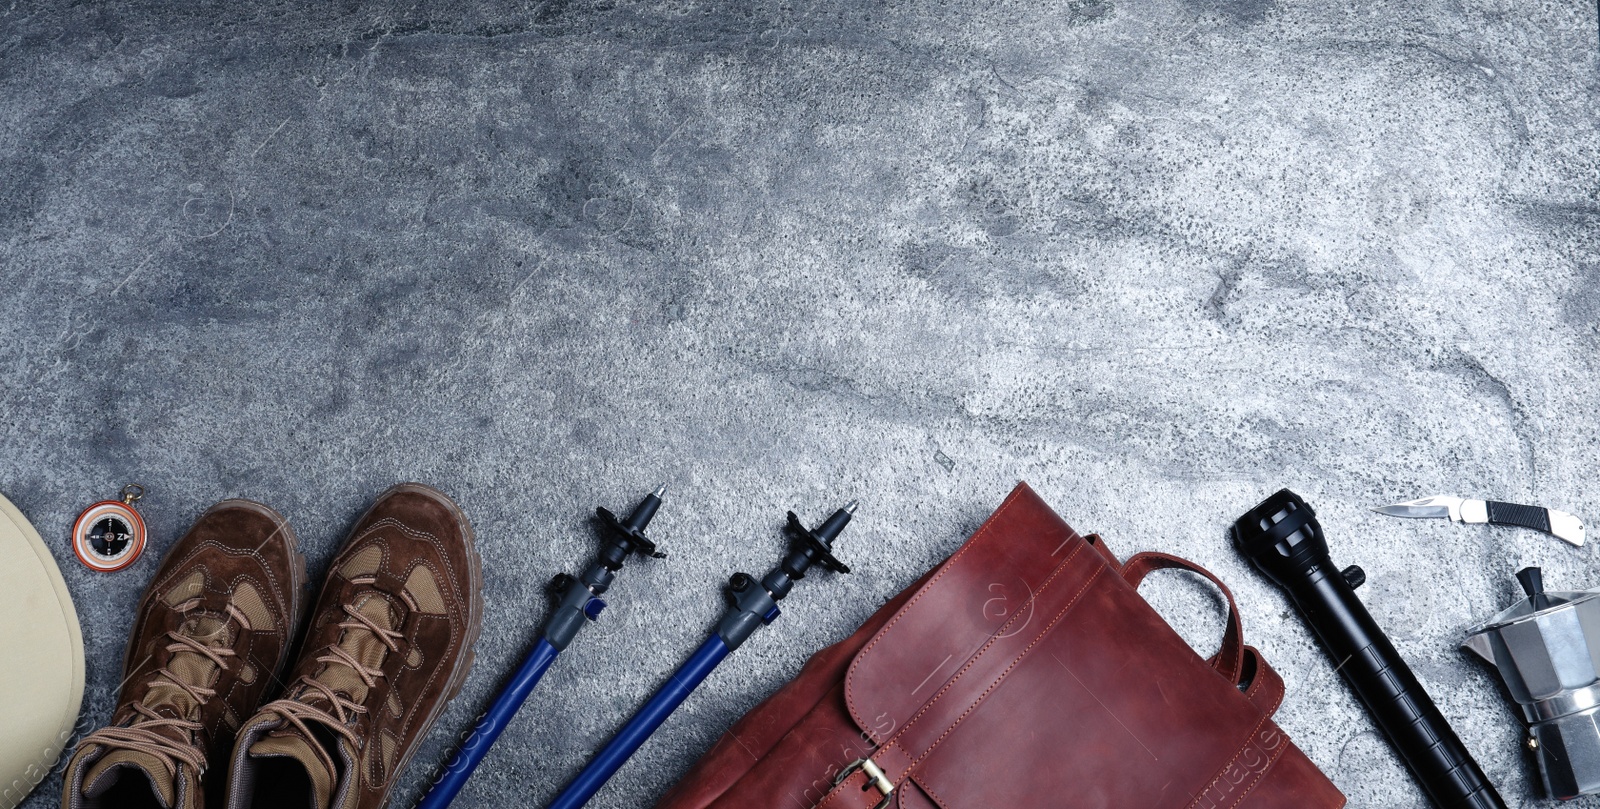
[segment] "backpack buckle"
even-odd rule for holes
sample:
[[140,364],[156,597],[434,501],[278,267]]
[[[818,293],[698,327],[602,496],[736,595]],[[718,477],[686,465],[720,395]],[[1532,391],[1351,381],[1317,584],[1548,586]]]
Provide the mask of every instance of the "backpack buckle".
[[895,786],[886,776],[883,770],[869,758],[863,758],[851,764],[840,772],[835,781],[835,786],[842,783],[858,771],[864,773],[868,778],[869,785],[877,790],[883,795],[883,799],[876,805],[875,809],[887,809],[891,804]]

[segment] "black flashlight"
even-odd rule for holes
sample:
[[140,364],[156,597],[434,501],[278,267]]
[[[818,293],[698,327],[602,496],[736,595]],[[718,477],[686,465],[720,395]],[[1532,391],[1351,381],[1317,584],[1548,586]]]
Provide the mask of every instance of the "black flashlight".
[[1365,573],[1355,565],[1340,571],[1332,563],[1322,531],[1309,504],[1286,488],[1268,498],[1236,522],[1232,530],[1238,551],[1287,592],[1332,659],[1341,675],[1362,702],[1434,804],[1443,809],[1506,809],[1503,801],[1387,637],[1353,591],[1365,581]]

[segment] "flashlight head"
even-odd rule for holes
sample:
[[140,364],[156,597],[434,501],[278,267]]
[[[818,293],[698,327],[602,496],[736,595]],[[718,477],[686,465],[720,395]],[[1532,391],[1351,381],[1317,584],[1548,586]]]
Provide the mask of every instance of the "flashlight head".
[[1261,571],[1281,586],[1291,587],[1304,582],[1309,571],[1319,566],[1331,565],[1326,542],[1313,510],[1300,496],[1285,488],[1270,497],[1238,519],[1232,528],[1237,549]]

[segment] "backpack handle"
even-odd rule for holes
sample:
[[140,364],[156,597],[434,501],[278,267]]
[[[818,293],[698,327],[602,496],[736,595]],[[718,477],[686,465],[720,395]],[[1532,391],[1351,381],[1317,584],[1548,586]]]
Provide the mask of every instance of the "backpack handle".
[[1221,648],[1209,661],[1213,668],[1232,683],[1239,684],[1244,673],[1245,647],[1242,636],[1242,623],[1237,605],[1228,587],[1216,576],[1201,566],[1177,556],[1156,552],[1143,552],[1130,557],[1122,566],[1122,576],[1135,590],[1150,572],[1167,569],[1179,569],[1198,574],[1209,580],[1219,588],[1228,602],[1229,614]]

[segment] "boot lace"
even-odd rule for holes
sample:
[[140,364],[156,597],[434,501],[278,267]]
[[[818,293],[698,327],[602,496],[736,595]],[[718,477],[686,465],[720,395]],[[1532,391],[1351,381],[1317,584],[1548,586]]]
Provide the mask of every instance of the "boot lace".
[[[353,748],[359,748],[360,744],[352,723],[355,717],[368,713],[368,708],[310,675],[304,675],[297,681],[301,688],[298,698],[275,701],[262,710],[275,712],[309,740],[317,739],[306,722],[314,721],[338,734]],[[398,652],[405,633],[384,628],[349,604],[341,606],[349,619],[338,624],[339,628],[349,630],[365,630],[373,635],[392,653]],[[341,646],[336,644],[326,648],[326,652],[315,658],[316,662],[342,665],[352,670],[370,691],[385,674],[382,670],[363,665]],[[330,774],[337,772],[333,759],[321,744],[311,744],[313,749]],[[309,691],[321,697],[327,708],[304,701]]]
[[[85,743],[141,752],[153,756],[162,766],[168,778],[176,778],[179,763],[188,764],[197,774],[205,770],[206,756],[202,746],[194,743],[194,735],[204,728],[201,722],[180,717],[164,716],[142,701],[131,705],[136,715],[126,726],[110,726],[86,736]],[[228,658],[237,657],[237,652],[230,648],[213,648],[179,629],[165,633],[170,643],[164,647],[167,652],[191,652],[207,658],[222,670],[226,670]],[[163,665],[153,673],[151,689],[157,684],[177,688],[193,700],[195,715],[217,691],[185,680]],[[226,608],[227,614],[244,626],[249,626],[248,620],[230,603]]]

